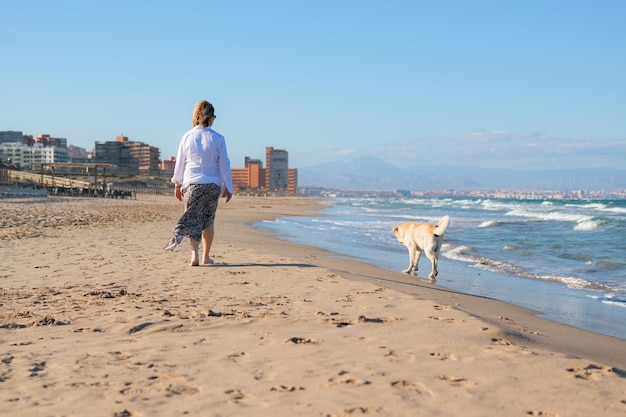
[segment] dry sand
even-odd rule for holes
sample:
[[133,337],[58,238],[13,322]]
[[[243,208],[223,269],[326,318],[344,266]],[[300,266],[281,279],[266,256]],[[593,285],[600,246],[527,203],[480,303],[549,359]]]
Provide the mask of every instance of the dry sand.
[[188,267],[189,245],[185,240],[174,253],[162,250],[183,207],[172,197],[145,197],[135,201],[67,198],[0,200],[0,415],[5,416],[373,416],[626,416],[626,341],[602,336],[536,318],[527,310],[484,298],[468,296],[431,285],[421,279],[334,257],[320,249],[287,243],[248,226],[249,222],[284,215],[305,215],[317,207],[315,200],[292,198],[237,198],[219,207],[212,257],[217,263],[209,267]]

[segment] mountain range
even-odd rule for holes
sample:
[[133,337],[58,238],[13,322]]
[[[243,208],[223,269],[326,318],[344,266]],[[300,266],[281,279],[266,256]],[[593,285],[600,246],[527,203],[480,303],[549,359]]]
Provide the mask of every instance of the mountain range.
[[468,168],[440,165],[436,166],[408,168],[398,168],[376,157],[355,158],[345,163],[332,162],[298,169],[298,187],[314,187],[344,190],[393,190],[402,189],[426,191],[431,190],[480,190],[497,189],[520,190],[600,190],[613,191],[626,189],[626,170],[610,168],[560,169],[551,169],[528,171],[522,171],[510,169]]

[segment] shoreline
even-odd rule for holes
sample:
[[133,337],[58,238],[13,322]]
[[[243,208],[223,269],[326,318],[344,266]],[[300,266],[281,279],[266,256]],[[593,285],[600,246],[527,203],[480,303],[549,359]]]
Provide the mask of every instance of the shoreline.
[[248,224],[253,229],[282,243],[277,245],[280,253],[287,253],[293,256],[316,256],[316,265],[338,272],[349,279],[378,284],[419,297],[441,303],[450,303],[450,298],[455,298],[454,308],[477,317],[492,325],[497,326],[518,342],[533,346],[556,350],[575,356],[581,356],[603,361],[610,361],[620,368],[626,370],[626,340],[612,336],[594,332],[538,316],[544,313],[488,297],[466,293],[428,282],[420,277],[411,277],[406,274],[385,269],[353,259],[347,255],[330,252],[324,249],[279,239],[275,233],[261,231],[252,224]]
[[172,196],[135,200],[69,199],[0,201],[4,216],[1,240],[3,259],[0,269],[0,405],[10,415],[98,415],[136,417],[154,415],[349,416],[453,415],[476,416],[525,415],[546,416],[622,415],[626,409],[626,361],[623,340],[580,330],[533,316],[535,312],[490,299],[463,294],[422,282],[405,282],[403,274],[360,263],[314,247],[287,242],[255,228],[252,223],[281,216],[316,215],[324,201],[302,198],[236,198],[218,208],[211,267],[188,267],[189,245],[185,241],[173,253],[162,250],[183,207]]

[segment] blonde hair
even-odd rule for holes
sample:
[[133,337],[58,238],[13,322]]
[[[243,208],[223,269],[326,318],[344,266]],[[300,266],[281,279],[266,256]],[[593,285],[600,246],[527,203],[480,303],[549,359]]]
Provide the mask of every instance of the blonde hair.
[[192,127],[199,125],[204,128],[208,127],[210,120],[214,115],[214,109],[213,105],[206,100],[200,100],[195,106],[192,117]]

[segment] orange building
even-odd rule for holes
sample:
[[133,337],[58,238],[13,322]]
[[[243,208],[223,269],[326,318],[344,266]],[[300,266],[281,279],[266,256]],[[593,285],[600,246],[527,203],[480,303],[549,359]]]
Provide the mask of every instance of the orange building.
[[297,187],[297,169],[292,168],[288,168],[288,153],[284,150],[277,150],[272,147],[266,147],[266,168],[263,168],[262,161],[257,159],[245,158],[245,168],[232,168],[234,193],[239,193],[247,191],[266,191],[282,193],[295,196]]
[[175,166],[176,158],[172,156],[169,160],[162,160],[160,163],[160,170],[164,172],[165,173],[173,175],[174,170]]

